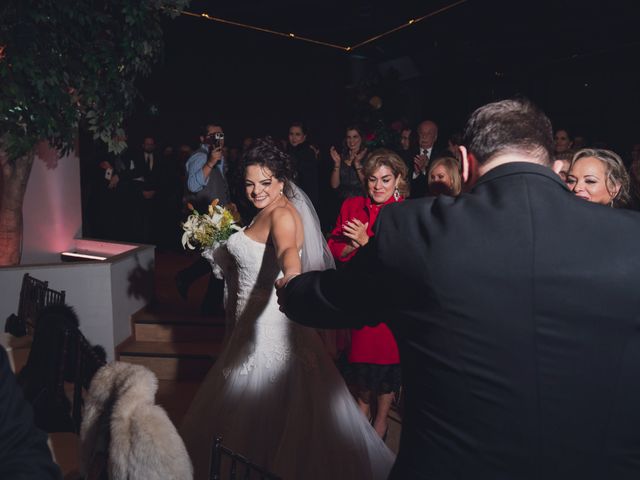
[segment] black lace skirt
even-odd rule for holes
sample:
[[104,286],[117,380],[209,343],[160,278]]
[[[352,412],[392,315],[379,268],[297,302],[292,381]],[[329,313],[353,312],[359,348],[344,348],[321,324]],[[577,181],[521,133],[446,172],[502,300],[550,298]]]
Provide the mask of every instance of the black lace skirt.
[[387,365],[363,363],[351,363],[345,362],[342,367],[343,375],[347,384],[357,391],[368,391],[375,395],[386,394],[395,392],[396,394],[399,392],[401,384],[401,369],[400,364],[393,364]]

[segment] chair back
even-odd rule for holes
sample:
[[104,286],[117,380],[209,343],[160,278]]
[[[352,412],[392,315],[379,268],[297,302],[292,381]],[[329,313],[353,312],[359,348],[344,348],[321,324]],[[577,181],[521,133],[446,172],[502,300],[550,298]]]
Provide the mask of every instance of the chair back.
[[38,317],[42,309],[48,305],[59,304],[63,304],[65,300],[65,291],[58,291],[48,288],[48,282],[36,279],[25,272],[23,279],[20,294],[17,314],[12,314],[7,318],[4,331],[18,337],[25,335],[34,328]]
[[[89,343],[82,333],[78,330],[75,335],[76,349],[75,365],[71,365],[74,369],[74,375],[72,380],[74,387],[72,407],[72,417],[76,433],[79,433],[82,420],[83,390],[88,392],[92,378],[99,369],[106,364],[106,360],[103,356],[99,355],[95,348]],[[67,358],[67,362],[72,362],[72,358]]]
[[[221,436],[216,436],[212,450],[209,480],[252,480],[256,479],[263,480],[281,480],[280,477],[253,463],[248,459],[240,454],[233,451],[223,445]],[[223,472],[223,463],[228,464],[228,471]]]
[[[36,426],[47,432],[79,432],[81,421],[83,391],[88,389],[92,376],[105,362],[104,355],[100,355],[96,349],[90,345],[79,329],[79,321],[72,308],[66,305],[53,304],[43,308],[37,320],[38,327],[34,331],[32,346],[25,366],[18,374],[18,381],[22,388],[26,399],[32,404]],[[68,399],[65,391],[65,383],[73,383],[73,396]]]

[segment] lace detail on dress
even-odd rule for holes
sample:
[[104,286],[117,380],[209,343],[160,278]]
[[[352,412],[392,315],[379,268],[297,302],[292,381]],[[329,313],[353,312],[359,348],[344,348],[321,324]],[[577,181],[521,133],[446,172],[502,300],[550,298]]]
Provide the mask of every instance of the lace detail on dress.
[[250,239],[243,230],[231,236],[225,245],[220,245],[205,257],[223,269],[226,282],[227,296],[227,323],[234,325],[234,333],[229,340],[228,354],[223,359],[222,375],[227,378],[234,372],[245,376],[259,365],[268,370],[270,380],[275,381],[279,374],[290,360],[292,347],[291,329],[296,328],[279,310],[273,285],[281,273],[273,247]]
[[[286,479],[326,480],[382,480],[388,477],[394,457],[361,413],[326,351],[317,332],[313,329],[291,322],[279,309],[273,283],[281,274],[273,247],[259,243],[239,232],[232,235],[226,243],[214,250],[212,256],[224,272],[228,296],[227,323],[235,325],[221,354],[205,379],[185,417],[181,432],[193,461],[196,480],[208,479],[211,438],[223,434],[226,444]],[[344,460],[346,451],[350,461]]]
[[281,337],[276,333],[270,333],[262,332],[263,334],[259,344],[252,353],[247,356],[245,360],[238,364],[231,362],[226,363],[222,371],[224,377],[227,378],[234,372],[240,375],[247,375],[258,365],[267,369],[270,382],[275,382],[279,374],[288,364],[292,355],[292,346],[282,341]]

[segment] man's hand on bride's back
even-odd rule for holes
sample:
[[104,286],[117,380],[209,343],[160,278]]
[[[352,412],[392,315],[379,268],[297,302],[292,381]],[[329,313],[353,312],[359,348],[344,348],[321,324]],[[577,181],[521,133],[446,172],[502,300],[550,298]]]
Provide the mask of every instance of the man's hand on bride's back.
[[279,293],[281,290],[285,288],[289,281],[300,274],[301,273],[292,273],[276,280],[275,285],[275,286]]
[[295,277],[299,275],[299,273],[293,273],[278,279],[275,283],[276,292],[280,311],[285,312],[285,306],[286,300],[285,289],[289,281]]

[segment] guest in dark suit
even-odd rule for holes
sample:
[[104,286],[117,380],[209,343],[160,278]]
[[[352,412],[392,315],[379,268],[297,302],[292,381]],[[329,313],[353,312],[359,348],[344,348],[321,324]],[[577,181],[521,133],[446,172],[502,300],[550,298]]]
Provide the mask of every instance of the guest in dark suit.
[[153,228],[154,212],[157,208],[157,194],[163,179],[160,155],[156,151],[155,137],[148,136],[143,139],[141,150],[133,152],[124,163],[124,168],[119,169],[120,186],[126,199],[128,210],[120,213],[123,218],[129,215],[130,232],[127,240],[142,243],[155,243]]
[[294,161],[297,185],[305,192],[311,201],[317,213],[320,209],[319,196],[319,162],[318,157],[307,141],[307,130],[305,126],[302,122],[292,122],[289,127],[288,137],[289,141],[287,151]]
[[97,165],[90,170],[89,206],[90,214],[88,220],[89,225],[85,232],[92,238],[120,240],[124,237],[119,220],[122,218],[120,213],[125,206],[122,201],[121,190],[117,188],[117,176],[114,159],[106,153],[100,152]]
[[406,166],[408,174],[408,185],[410,186],[413,180],[414,164],[414,158],[418,153],[417,134],[415,130],[409,127],[404,127],[401,131],[397,147],[396,152],[404,162]]
[[474,189],[456,198],[442,196],[389,205],[379,213],[373,239],[340,271],[311,272],[278,281],[280,301],[288,316],[299,323],[328,328],[359,327],[386,320],[399,344],[405,390],[405,411],[400,449],[391,479],[560,480],[640,479],[640,296],[637,291],[640,280],[640,216],[635,212],[613,209],[576,198],[549,167],[554,154],[551,125],[546,116],[525,100],[507,100],[480,107],[467,122],[462,148],[462,180]]
[[34,426],[32,409],[24,398],[21,390],[16,383],[15,377],[11,371],[6,351],[0,346],[0,478],[5,479],[37,480],[58,479],[62,478],[59,468],[52,460],[45,434]]
[[156,149],[156,143],[154,137],[148,136],[144,138],[141,152],[133,158],[135,165],[135,169],[141,176],[136,179],[137,187],[136,192],[140,215],[136,224],[138,241],[144,243],[158,244],[156,222],[158,206],[158,200],[165,180],[161,156]]
[[431,161],[438,157],[440,153],[435,147],[438,135],[438,126],[433,120],[425,120],[418,125],[417,129],[418,145],[409,154],[404,156],[405,161],[409,160],[408,167],[410,173],[411,185],[411,197],[416,198],[425,196],[427,192],[427,171]]

